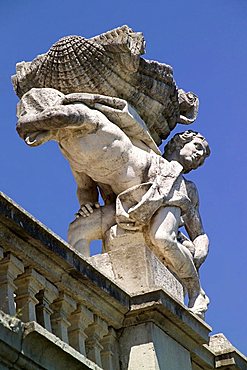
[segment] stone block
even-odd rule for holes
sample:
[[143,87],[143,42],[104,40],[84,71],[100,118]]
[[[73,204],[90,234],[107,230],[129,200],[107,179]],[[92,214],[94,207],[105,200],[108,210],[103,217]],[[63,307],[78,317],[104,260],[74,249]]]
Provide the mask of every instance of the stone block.
[[126,291],[131,294],[136,294],[152,290],[156,288],[162,288],[174,298],[183,304],[184,294],[182,285],[178,280],[168,269],[143,242],[132,245],[124,244],[120,245],[122,248],[116,248],[108,252],[101,255],[97,255],[89,258],[88,261],[100,271],[111,279]]
[[123,370],[138,370],[142,369],[149,370],[192,370],[192,367],[190,357],[190,352],[170,337],[154,324],[149,322],[137,326],[126,328],[120,339],[120,343],[122,350],[122,356],[121,358]]

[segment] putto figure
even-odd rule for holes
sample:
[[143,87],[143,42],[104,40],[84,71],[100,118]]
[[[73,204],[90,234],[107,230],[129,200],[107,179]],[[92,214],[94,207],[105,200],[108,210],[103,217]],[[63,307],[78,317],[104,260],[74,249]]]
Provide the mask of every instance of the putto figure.
[[[142,33],[134,31],[126,25],[89,39],[78,36],[68,36],[58,41],[44,54],[40,55],[30,62],[17,63],[16,74],[12,80],[16,92],[21,100],[17,108],[18,121],[17,130],[22,139],[30,146],[40,145],[50,140],[56,141],[65,157],[69,162],[77,184],[77,194],[80,206],[75,219],[69,227],[68,239],[71,245],[86,256],[90,255],[89,245],[91,240],[101,238],[105,246],[112,247],[108,237],[113,229],[128,234],[141,235],[142,240],[170,270],[174,272],[186,288],[189,298],[189,308],[195,313],[202,316],[207,309],[208,299],[201,288],[197,270],[207,257],[209,240],[203,229],[198,207],[198,194],[195,185],[182,175],[202,165],[210,153],[208,142],[198,133],[189,130],[175,136],[167,143],[163,157],[158,147],[178,123],[190,124],[196,120],[199,102],[196,95],[177,88],[173,75],[173,69],[168,65],[146,60],[140,56],[144,53],[145,41]],[[182,225],[187,230],[188,238],[179,229]],[[99,193],[104,201],[104,206],[99,206]]]
[[[80,204],[79,217],[70,225],[69,240],[78,250],[87,247],[90,239],[104,238],[104,234],[108,228],[117,223],[121,228],[129,230],[141,230],[144,234],[148,244],[155,253],[179,278],[187,289],[189,298],[189,306],[194,313],[202,315],[207,308],[208,300],[201,288],[197,270],[208,254],[208,238],[204,232],[198,209],[198,194],[194,184],[184,179],[182,175],[202,165],[210,151],[207,141],[198,133],[189,131],[177,135],[166,145],[164,157],[161,156],[144,123],[133,108],[124,100],[105,96],[81,93],[65,95],[55,89],[44,88],[40,89],[32,89],[22,97],[18,110],[18,132],[28,145],[37,146],[49,140],[57,141],[63,154],[69,162],[78,186],[77,194]],[[192,248],[188,249],[185,242],[179,243],[178,230],[183,223],[191,240]],[[98,209],[98,189],[100,190],[106,205]]]

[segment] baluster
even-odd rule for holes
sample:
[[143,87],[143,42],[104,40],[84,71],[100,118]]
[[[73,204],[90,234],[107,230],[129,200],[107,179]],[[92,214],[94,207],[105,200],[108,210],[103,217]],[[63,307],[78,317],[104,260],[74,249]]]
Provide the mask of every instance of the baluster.
[[36,296],[39,302],[36,307],[37,322],[43,326],[46,329],[51,332],[52,332],[51,323],[51,316],[53,312],[51,308],[51,306],[54,300],[58,297],[59,293],[57,288],[52,284],[48,281],[46,280],[45,284],[45,288],[39,292]]
[[17,278],[15,282],[17,286],[16,299],[17,310],[19,310],[21,314],[21,320],[25,322],[32,321],[36,321],[36,314],[35,305],[39,302],[35,296],[38,292],[44,288],[45,284],[45,278],[32,268],[27,268],[25,272]]
[[53,313],[51,316],[51,321],[52,325],[53,333],[66,343],[69,343],[68,336],[68,327],[71,325],[69,321],[69,318],[72,312],[75,311],[76,307],[76,303],[74,300],[64,293],[60,293],[58,299],[54,301],[51,307],[53,311]]
[[105,335],[101,341],[102,347],[103,345],[103,350],[101,351],[101,355],[102,365],[103,369],[112,370],[119,370],[119,366],[118,347],[117,337],[115,331],[112,327],[110,327],[107,335]]
[[16,307],[14,298],[14,294],[17,288],[14,282],[18,275],[24,272],[24,266],[22,262],[12,254],[8,253],[5,258],[1,259],[0,264],[0,309],[6,313],[12,316],[16,315]]
[[85,345],[85,341],[87,338],[87,336],[85,332],[85,329],[93,322],[94,318],[93,313],[83,305],[79,304],[77,310],[73,312],[70,319],[71,325],[68,330],[69,332],[69,342],[72,347],[73,347],[82,354],[86,356]]
[[88,337],[86,340],[86,350],[88,358],[95,362],[98,366],[102,367],[101,356],[101,352],[103,348],[103,347],[100,342],[104,336],[105,335],[106,335],[108,331],[108,327],[106,323],[104,321],[94,314],[94,322],[91,324],[89,326],[85,331]]

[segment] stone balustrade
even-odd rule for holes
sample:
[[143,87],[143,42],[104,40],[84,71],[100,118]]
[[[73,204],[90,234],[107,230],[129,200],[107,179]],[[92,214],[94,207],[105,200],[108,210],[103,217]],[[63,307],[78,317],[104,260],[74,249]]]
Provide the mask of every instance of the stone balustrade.
[[[182,303],[180,286],[165,268],[150,251],[140,245],[137,252],[135,246],[127,245],[122,255],[118,250],[94,257],[86,258],[79,253],[3,194],[0,194],[0,368],[5,370],[12,368],[65,370],[69,369],[120,370],[158,369],[171,370],[202,370],[224,368],[226,360],[231,352],[231,358],[227,360],[233,369],[247,369],[247,360],[232,347],[221,350],[222,337],[215,337],[209,342],[210,327],[203,321],[191,313]],[[138,267],[140,262],[147,265],[142,271]],[[137,261],[129,261],[133,252]],[[150,274],[151,269],[155,271],[154,275]],[[162,275],[167,281],[161,281]],[[118,260],[122,265],[120,269]]]
[[0,230],[1,245],[0,250],[0,310],[25,322],[34,321],[101,367],[103,363],[105,369],[117,370],[117,361],[113,358],[118,356],[116,338],[114,330],[120,328],[125,314],[129,308],[129,296],[108,279],[99,274],[87,261],[66,243],[6,197],[1,195],[1,203],[6,213],[1,219]]
[[[68,286],[64,286],[64,290],[62,290],[62,284],[53,284],[43,275],[38,272],[35,264],[36,269],[18,259],[14,254],[1,248],[0,275],[0,288],[1,310],[10,315],[18,318],[24,322],[34,321],[41,325],[47,330],[52,333],[100,366],[104,363],[105,368],[110,369],[117,369],[111,365],[112,359],[116,352],[109,352],[109,343],[113,342],[115,338],[113,330],[111,326],[113,320],[108,323],[105,316],[104,320],[94,312],[92,305],[88,308],[82,300],[78,299],[78,295],[64,293],[68,290]],[[92,303],[93,297],[90,298]]]

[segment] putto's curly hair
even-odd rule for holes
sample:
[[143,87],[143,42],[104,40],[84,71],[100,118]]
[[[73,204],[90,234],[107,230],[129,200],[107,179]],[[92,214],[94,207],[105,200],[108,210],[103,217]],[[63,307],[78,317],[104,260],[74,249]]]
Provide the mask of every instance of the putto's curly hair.
[[166,145],[164,149],[164,152],[163,157],[167,159],[171,156],[173,152],[179,150],[187,143],[191,141],[195,138],[197,137],[197,138],[201,139],[202,142],[205,149],[205,158],[209,156],[210,154],[210,150],[209,145],[205,138],[199,133],[195,131],[191,130],[187,130],[187,131],[179,133],[176,134]]

